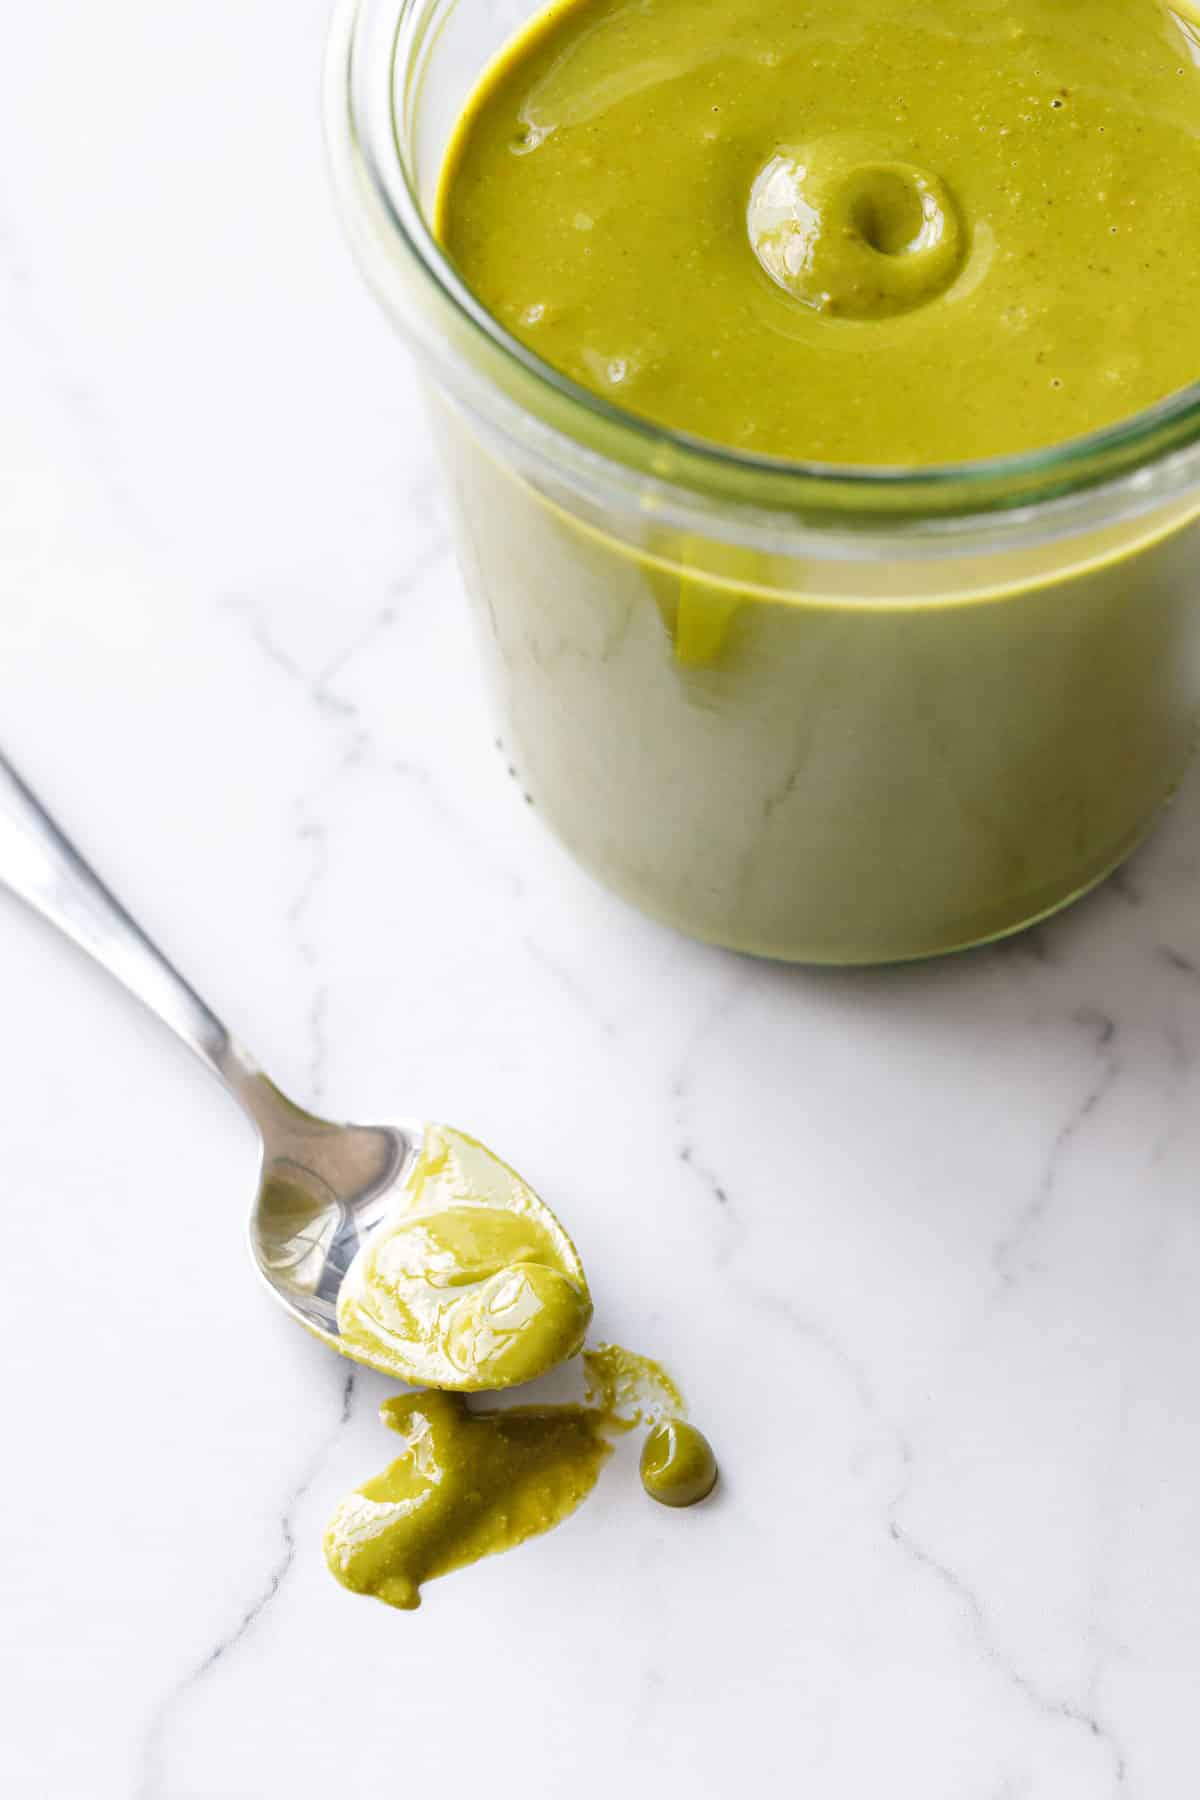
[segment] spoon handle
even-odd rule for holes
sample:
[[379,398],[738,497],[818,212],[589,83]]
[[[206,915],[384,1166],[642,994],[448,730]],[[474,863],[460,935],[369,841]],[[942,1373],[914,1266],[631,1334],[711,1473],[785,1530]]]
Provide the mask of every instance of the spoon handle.
[[269,1086],[249,1056],[94,873],[0,751],[0,880],[105,968],[175,1032],[233,1092],[257,1121]]

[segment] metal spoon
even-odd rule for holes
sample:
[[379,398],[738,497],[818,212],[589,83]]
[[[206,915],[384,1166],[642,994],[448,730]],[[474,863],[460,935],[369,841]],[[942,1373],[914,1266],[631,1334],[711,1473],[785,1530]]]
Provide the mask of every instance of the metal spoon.
[[[110,972],[183,1040],[235,1096],[257,1127],[263,1144],[259,1184],[250,1223],[250,1248],[256,1267],[272,1293],[299,1321],[334,1348],[393,1375],[407,1372],[341,1336],[336,1309],[343,1279],[363,1244],[394,1211],[400,1190],[421,1155],[427,1128],[415,1123],[369,1127],[333,1123],[310,1114],[287,1099],[160,952],[90,868],[0,752],[0,880]],[[525,1188],[530,1211],[575,1254],[553,1213]]]

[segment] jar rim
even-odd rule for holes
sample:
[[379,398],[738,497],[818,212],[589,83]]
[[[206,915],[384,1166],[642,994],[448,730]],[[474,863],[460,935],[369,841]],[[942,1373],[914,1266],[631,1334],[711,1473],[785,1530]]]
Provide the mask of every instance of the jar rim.
[[[356,179],[368,183],[375,223],[390,232],[391,243],[474,345],[487,351],[493,370],[504,369],[511,396],[559,433],[584,441],[604,458],[648,479],[713,500],[754,505],[755,511],[796,515],[835,514],[840,526],[857,522],[898,528],[998,513],[1042,511],[1117,489],[1126,492],[1120,511],[1135,513],[1188,492],[1200,482],[1200,379],[1114,424],[1035,450],[926,466],[843,464],[764,456],[669,427],[624,409],[547,363],[505,328],[466,285],[429,226],[401,146],[394,104],[395,80],[402,57],[424,53],[417,11],[427,0],[384,0],[394,21],[386,78],[390,126],[385,138],[372,114],[370,88],[381,72],[362,66],[358,27],[373,0],[340,0],[331,27],[325,74],[327,143],[345,222],[360,256],[368,247],[346,215]],[[377,268],[373,284],[386,305],[392,298]],[[381,153],[385,143],[395,165],[385,168]]]

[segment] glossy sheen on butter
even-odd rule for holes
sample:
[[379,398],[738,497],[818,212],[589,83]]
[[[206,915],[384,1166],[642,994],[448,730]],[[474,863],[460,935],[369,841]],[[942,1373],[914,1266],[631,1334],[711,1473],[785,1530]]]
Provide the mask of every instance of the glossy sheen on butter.
[[640,1463],[641,1478],[646,1492],[660,1503],[675,1507],[688,1507],[707,1497],[715,1485],[718,1473],[715,1458],[709,1442],[697,1428],[685,1421],[673,1419],[661,1422],[649,1434],[643,1447]]
[[485,306],[544,360],[621,406],[686,432],[768,455],[847,463],[928,464],[1044,447],[1127,416],[1200,376],[1200,52],[1197,28],[1154,0],[576,0],[550,8],[495,65],[470,102],[445,162],[437,223],[444,243]]
[[413,1383],[451,1390],[496,1390],[533,1379],[580,1350],[592,1312],[585,1275],[573,1244],[555,1217],[513,1170],[472,1138],[445,1126],[428,1126],[422,1152],[404,1185],[394,1217],[376,1232],[350,1267],[339,1296],[338,1323],[345,1342],[373,1363]]
[[382,1408],[383,1421],[405,1439],[404,1452],[388,1469],[340,1502],[324,1539],[328,1565],[343,1585],[406,1611],[419,1605],[421,1584],[546,1531],[574,1510],[591,1489],[610,1450],[595,1416],[582,1407],[472,1414],[460,1396],[436,1391],[388,1400]]
[[403,1453],[388,1469],[345,1498],[336,1509],[325,1535],[328,1568],[344,1586],[406,1611],[419,1606],[421,1584],[546,1532],[570,1514],[592,1489],[615,1438],[642,1424],[651,1427],[641,1467],[643,1483],[650,1496],[673,1506],[688,1505],[710,1493],[716,1478],[715,1458],[703,1435],[682,1420],[684,1400],[660,1364],[610,1344],[584,1354],[587,1395],[583,1404],[542,1407],[474,1408],[460,1395],[432,1391],[388,1400],[381,1409],[382,1421],[404,1439]]

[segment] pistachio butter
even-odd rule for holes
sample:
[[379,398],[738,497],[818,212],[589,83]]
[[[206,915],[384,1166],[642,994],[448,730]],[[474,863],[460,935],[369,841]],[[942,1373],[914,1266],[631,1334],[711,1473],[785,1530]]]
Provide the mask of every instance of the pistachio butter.
[[430,1391],[389,1399],[380,1410],[383,1422],[403,1438],[403,1453],[382,1473],[345,1498],[335,1510],[324,1539],[327,1565],[342,1585],[406,1611],[419,1605],[422,1584],[548,1531],[568,1516],[590,1493],[611,1450],[612,1439],[643,1423],[651,1427],[642,1461],[642,1482],[651,1497],[677,1507],[705,1498],[716,1481],[716,1464],[706,1439],[683,1419],[684,1405],[679,1389],[659,1364],[616,1346],[604,1345],[583,1355],[587,1392],[584,1403],[546,1407],[473,1408],[462,1394]]
[[689,1506],[707,1497],[715,1485],[718,1471],[711,1445],[696,1427],[683,1420],[671,1419],[657,1424],[647,1437],[641,1454],[640,1469],[643,1486],[651,1497],[664,1504],[675,1507]]
[[345,1344],[408,1382],[450,1390],[496,1390],[529,1381],[579,1351],[593,1311],[579,1254],[557,1219],[515,1172],[477,1141],[444,1125],[426,1127],[421,1153],[401,1186],[395,1214],[374,1233],[349,1268],[338,1298],[338,1324]]
[[660,1503],[676,1507],[689,1506],[707,1497],[717,1482],[718,1471],[715,1456],[707,1439],[687,1418],[682,1393],[661,1364],[615,1345],[604,1345],[584,1355],[590,1398],[609,1430],[627,1430],[643,1424],[649,1427],[640,1458],[640,1475],[645,1492]]
[[421,1584],[548,1530],[572,1512],[591,1489],[610,1450],[595,1415],[583,1407],[472,1413],[461,1395],[425,1392],[384,1402],[383,1422],[404,1438],[404,1452],[388,1469],[340,1502],[326,1532],[325,1549],[328,1565],[342,1585],[406,1611],[419,1605]]
[[[1154,0],[566,0],[543,13],[486,71],[448,143],[432,223],[465,282],[525,351],[628,414],[739,454],[705,466],[703,500],[639,485],[611,452],[607,415],[553,392],[575,459],[560,469],[552,440],[506,432],[447,396],[436,412],[459,525],[459,549],[504,727],[505,751],[530,799],[580,861],[645,910],[694,935],[757,954],[817,962],[886,962],[988,941],[1053,912],[1100,880],[1134,848],[1179,782],[1195,741],[1200,674],[1198,493],[1150,461],[1132,486],[1058,505],[1077,479],[1048,460],[1028,519],[991,498],[972,514],[977,479],[941,465],[1048,447],[1126,418],[1200,377],[1200,26]],[[931,472],[930,503],[955,515],[930,525],[911,481],[891,527],[885,481],[859,493],[826,465]],[[777,488],[779,457],[817,467],[788,515]],[[645,442],[670,484],[680,447],[661,436]]]
[[839,463],[927,464],[1033,449],[1100,427],[1147,406],[1200,375],[1200,208],[1200,76],[1195,25],[1155,0],[643,0],[573,0],[549,8],[490,70],[465,112],[444,164],[437,225],[449,252],[486,307],[543,359],[620,405],[673,428],[771,455]]

